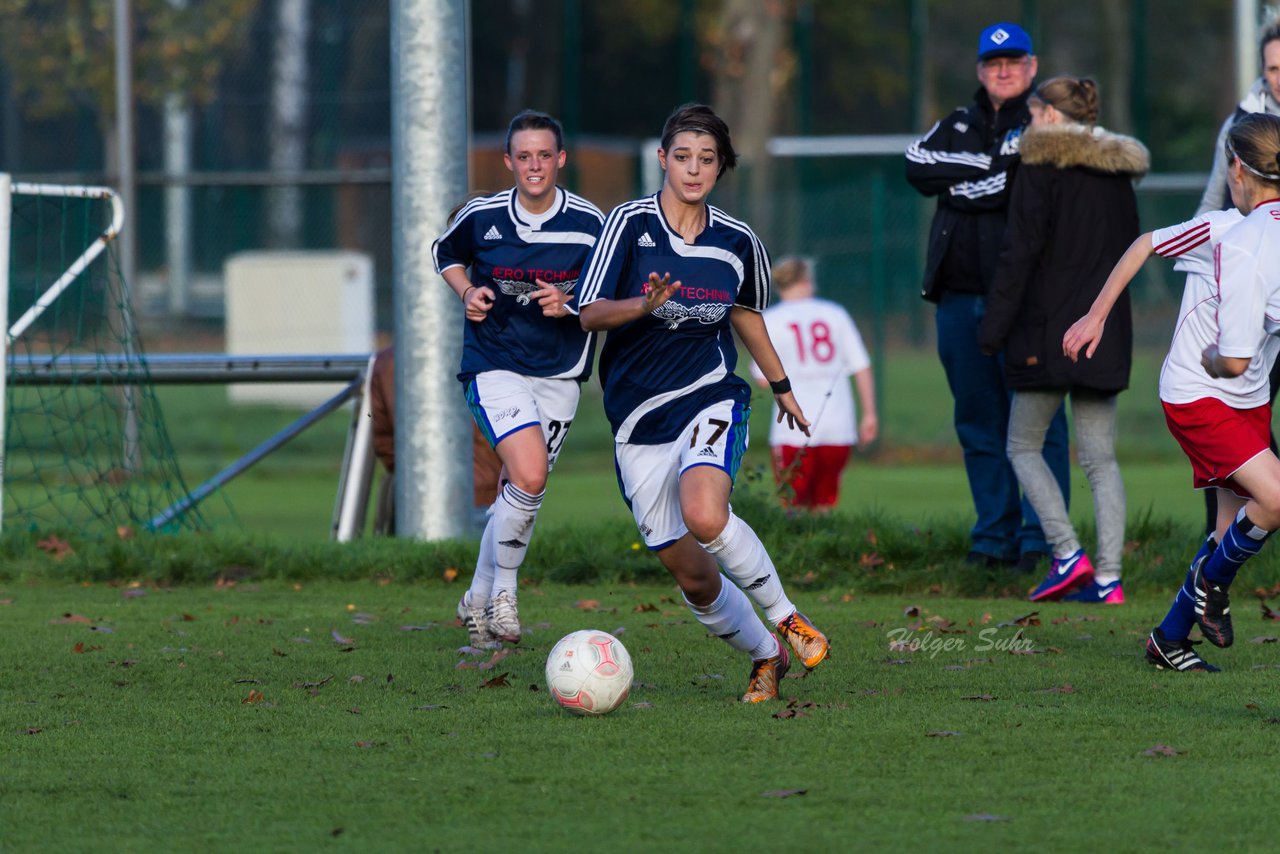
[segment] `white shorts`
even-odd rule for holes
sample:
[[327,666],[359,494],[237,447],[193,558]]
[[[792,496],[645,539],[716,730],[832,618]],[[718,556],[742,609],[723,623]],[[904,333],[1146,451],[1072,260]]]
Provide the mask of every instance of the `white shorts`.
[[735,406],[732,401],[723,401],[701,411],[673,443],[649,445],[619,443],[614,445],[619,485],[648,549],[658,550],[671,545],[688,531],[684,521],[679,494],[679,477],[694,466],[709,465],[724,470],[733,481],[748,446],[747,420],[750,408]]
[[540,425],[547,447],[549,471],[553,465],[567,436],[580,398],[580,384],[575,380],[528,377],[506,371],[491,371],[478,374],[465,385],[465,396],[475,421],[491,447],[496,447],[508,435],[535,424]]

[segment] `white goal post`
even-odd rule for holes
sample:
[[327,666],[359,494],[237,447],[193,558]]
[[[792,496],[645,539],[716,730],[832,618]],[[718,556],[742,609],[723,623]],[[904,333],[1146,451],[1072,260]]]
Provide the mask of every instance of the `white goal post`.
[[[0,339],[0,507],[4,504],[5,436],[8,359],[13,344],[79,277],[120,233],[124,224],[125,211],[118,194],[110,188],[95,186],[42,184],[14,182],[11,175],[0,172],[0,328],[6,331]],[[111,206],[111,219],[98,236],[49,286],[13,325],[9,326],[8,309],[10,290],[10,256],[13,202],[13,195],[25,195],[106,200]]]

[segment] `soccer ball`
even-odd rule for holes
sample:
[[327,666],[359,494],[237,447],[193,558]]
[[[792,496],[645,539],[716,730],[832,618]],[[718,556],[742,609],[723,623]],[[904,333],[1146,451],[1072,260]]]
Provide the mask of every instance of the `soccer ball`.
[[628,652],[619,640],[607,632],[596,630],[580,630],[570,633],[557,642],[548,656],[545,673],[548,690],[561,707],[575,714],[584,715],[603,715],[619,707],[627,699],[633,676],[633,668]]

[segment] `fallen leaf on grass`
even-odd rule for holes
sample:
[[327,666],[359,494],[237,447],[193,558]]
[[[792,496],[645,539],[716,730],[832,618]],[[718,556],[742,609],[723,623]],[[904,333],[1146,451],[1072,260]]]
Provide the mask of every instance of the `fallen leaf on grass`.
[[651,603],[642,603],[636,605],[633,609],[634,613],[657,612],[661,609],[655,604]]
[[793,708],[789,708],[780,711],[773,714],[772,717],[776,719],[787,719],[803,717],[809,717],[808,713]]
[[89,618],[76,614],[68,613],[64,613],[62,617],[49,621],[50,624],[93,624]]
[[990,814],[972,814],[964,816],[964,820],[970,822],[1004,822],[1009,820],[1007,817]]
[[315,689],[323,686],[332,680],[334,676],[330,675],[318,681],[309,681],[293,683],[292,687],[310,690],[311,689]]
[[909,659],[885,659],[883,663],[890,665],[908,665],[914,663]]
[[384,746],[386,745],[386,741],[364,741],[363,740],[354,742],[354,746],[362,749],[366,749]]
[[359,708],[354,707],[346,710],[349,714],[356,715],[362,714]]
[[365,677],[359,674],[355,674],[348,678],[349,683],[354,684],[359,684],[365,682]]
[[253,688],[246,697],[241,700],[242,704],[255,704],[263,701],[265,697],[263,693]]
[[30,735],[38,734],[44,731],[41,727],[30,727],[25,730],[25,734]]
[[510,687],[510,683],[506,677],[510,674],[505,672],[489,679],[483,680],[480,686],[482,688],[487,688]]
[[1065,683],[1062,685],[1039,690],[1037,693],[1050,693],[1071,694],[1075,693],[1074,687],[1069,683]]
[[121,591],[121,596],[124,598],[137,598],[146,596],[147,592],[145,588],[128,588]]
[[273,656],[282,657],[288,657],[288,654],[278,649],[273,647],[272,652]]
[[995,696],[987,694],[982,694],[980,695],[970,695],[962,697],[963,700],[978,701],[989,702],[997,699]]
[[1024,627],[1037,626],[1041,625],[1041,621],[1038,612],[1032,612],[1015,618],[1012,620],[997,624],[998,628],[1015,626]]
[[1274,636],[1258,636],[1251,639],[1251,643],[1264,644],[1276,643],[1279,639]]
[[416,710],[423,710],[427,711],[450,708],[446,705],[440,704],[428,704],[416,707]]
[[355,640],[344,637],[335,629],[331,629],[331,635],[334,641],[340,645],[351,646],[355,645]]
[[926,733],[926,737],[953,737],[962,735],[962,733],[955,731],[932,731]]
[[885,559],[876,552],[869,552],[861,555],[858,562],[860,567],[865,568],[873,568],[881,565],[885,563]]
[[1143,751],[1143,755],[1148,757],[1163,756],[1174,756],[1181,755],[1183,752],[1166,745],[1159,744]]
[[77,642],[72,649],[73,654],[81,654],[89,652],[96,652],[104,648],[100,645],[87,646],[82,642]]
[[54,535],[51,535],[37,542],[37,547],[59,560],[70,554],[74,554],[74,551],[68,542]]
[[633,708],[654,708],[655,706],[652,702],[644,701],[639,701],[631,704]]
[[1262,619],[1266,620],[1275,621],[1280,621],[1280,612],[1274,611],[1270,609],[1265,601],[1260,602]]
[[780,798],[787,798],[795,796],[801,796],[807,793],[807,789],[780,789],[776,790],[772,790],[761,793],[761,797]]
[[446,567],[443,572],[442,575],[443,580],[447,583],[452,583],[459,577],[459,571],[454,567]]
[[425,631],[433,629],[435,626],[434,622],[421,625],[403,625],[399,627],[401,631]]
[[920,608],[914,605],[910,605],[905,608],[903,612],[904,617],[913,618],[920,616]]
[[600,606],[600,601],[593,599],[584,599],[576,602],[574,607],[581,610],[597,610]]
[[120,666],[118,667],[126,668],[134,666],[138,664],[138,660],[128,659],[122,660],[113,660],[108,662],[109,665]]

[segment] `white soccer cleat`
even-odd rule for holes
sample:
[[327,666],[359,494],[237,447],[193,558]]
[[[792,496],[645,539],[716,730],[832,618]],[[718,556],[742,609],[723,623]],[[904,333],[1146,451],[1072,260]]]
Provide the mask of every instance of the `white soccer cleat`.
[[506,591],[501,591],[490,602],[488,606],[488,629],[498,640],[510,643],[519,643],[521,636],[521,630],[517,606],[517,600],[515,595]]
[[500,648],[501,644],[490,629],[486,606],[470,606],[466,604],[467,598],[465,594],[457,605],[457,614],[460,621],[467,630],[469,637],[469,645],[477,649],[487,650]]

